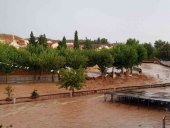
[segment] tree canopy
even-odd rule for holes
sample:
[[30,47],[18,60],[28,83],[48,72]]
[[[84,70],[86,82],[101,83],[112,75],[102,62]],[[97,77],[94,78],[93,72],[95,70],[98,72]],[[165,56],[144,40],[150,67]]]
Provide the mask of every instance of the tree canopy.
[[67,43],[65,35],[62,40],[63,41],[59,41],[57,49],[60,49],[58,50],[62,49],[66,49],[67,48],[67,44],[65,43]]
[[98,65],[100,72],[101,70],[101,72],[103,76],[106,72],[108,67],[111,67],[114,61],[114,60],[109,51],[104,49],[105,50],[98,51],[96,55],[96,59],[95,57],[96,61],[95,59],[97,65]]
[[85,78],[83,69],[79,68],[80,69],[62,69],[61,72],[61,77],[59,81],[60,87],[61,88],[65,88],[71,91],[72,91],[72,95],[74,96],[74,93],[75,89],[79,90],[83,87],[84,83],[83,85]]

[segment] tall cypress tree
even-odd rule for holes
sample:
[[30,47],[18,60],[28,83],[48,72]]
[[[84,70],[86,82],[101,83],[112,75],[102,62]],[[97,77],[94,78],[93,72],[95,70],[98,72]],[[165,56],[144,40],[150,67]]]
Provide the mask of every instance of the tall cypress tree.
[[31,32],[29,41],[29,45],[31,45],[36,46],[37,44],[36,39],[32,31]]
[[66,37],[64,35],[62,42],[62,46],[63,48],[67,48],[67,43],[66,45],[67,41],[66,43]]
[[75,31],[74,40],[74,49],[79,49],[79,44],[78,37],[78,33],[79,32]]

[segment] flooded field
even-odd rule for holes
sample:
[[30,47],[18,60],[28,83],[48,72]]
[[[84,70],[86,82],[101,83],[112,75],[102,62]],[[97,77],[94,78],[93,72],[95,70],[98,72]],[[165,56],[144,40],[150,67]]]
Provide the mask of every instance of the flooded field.
[[138,90],[139,93],[139,91],[143,92],[145,96],[152,97],[157,97],[168,100],[170,101],[170,87],[163,87],[159,88],[160,87],[156,88],[144,89]]
[[108,102],[104,102],[103,95],[95,95],[91,96],[79,97],[54,100],[52,100],[41,102],[23,103],[25,104],[8,105],[0,106],[0,123],[3,123],[7,125],[12,124],[14,128],[72,128],[128,128],[161,128],[161,120],[165,112],[156,110],[150,109],[143,107],[130,106],[122,104]]
[[165,83],[168,82],[166,83],[170,82],[170,68],[166,67],[156,64],[145,64],[147,63],[143,64],[142,63],[141,67],[144,74],[152,76],[161,82]]
[[[125,104],[106,102],[104,102],[103,95],[92,95],[90,96],[85,96],[79,97],[58,99],[38,102],[25,103],[21,103],[13,105],[0,105],[0,124],[8,125],[12,124],[14,128],[81,128],[140,128],[161,128],[162,118],[166,112],[162,110],[160,112],[159,110],[145,107],[130,106]],[[159,65],[153,64],[144,64],[141,66],[143,70],[143,74],[154,77],[157,83],[162,82],[170,82],[169,73],[170,73],[170,69]],[[130,85],[137,84],[139,80],[131,79],[133,80],[128,80],[129,82],[123,82],[122,80],[111,86],[126,86]],[[49,85],[47,84],[42,86],[44,87],[42,88],[47,89],[45,92],[49,90],[53,91],[56,86],[54,85]],[[24,90],[24,85],[16,86],[22,90]],[[147,84],[148,81],[143,81],[143,84]],[[170,90],[164,89],[164,93],[165,92]],[[3,87],[0,92],[3,93]],[[152,89],[153,92],[158,91],[153,89]],[[42,87],[40,84],[38,87]]]

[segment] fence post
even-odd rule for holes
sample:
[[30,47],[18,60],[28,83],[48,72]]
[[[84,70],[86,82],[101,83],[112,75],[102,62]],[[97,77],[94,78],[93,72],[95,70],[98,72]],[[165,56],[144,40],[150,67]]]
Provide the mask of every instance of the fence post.
[[13,104],[17,103],[16,102],[16,98],[13,98]]
[[163,117],[162,124],[162,128],[165,128],[165,117]]
[[70,97],[73,97],[73,94],[71,90],[70,93]]

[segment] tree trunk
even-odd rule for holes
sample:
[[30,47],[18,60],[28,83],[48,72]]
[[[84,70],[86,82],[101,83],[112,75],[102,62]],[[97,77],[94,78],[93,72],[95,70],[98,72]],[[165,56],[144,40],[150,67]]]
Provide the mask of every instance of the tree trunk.
[[131,66],[130,71],[132,75],[132,70],[133,70]]
[[72,90],[72,95],[74,98],[74,87]]
[[57,72],[58,80],[60,80],[60,74],[58,73]]
[[115,75],[114,71],[114,67],[112,67],[112,78],[114,78],[114,73]]
[[71,93],[70,91],[70,97],[73,97],[74,95],[74,88],[72,88],[70,89]]
[[105,76],[103,72],[102,75],[102,81],[103,81]]
[[6,85],[8,82],[8,73],[6,73]]
[[34,81],[36,81],[36,70],[34,70]]
[[38,78],[39,82],[41,79],[42,73],[43,75],[43,70],[40,70],[39,77]]
[[123,75],[124,71],[123,68],[121,68],[121,72]]
[[54,82],[54,72],[52,72],[52,82]]

